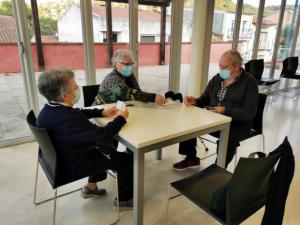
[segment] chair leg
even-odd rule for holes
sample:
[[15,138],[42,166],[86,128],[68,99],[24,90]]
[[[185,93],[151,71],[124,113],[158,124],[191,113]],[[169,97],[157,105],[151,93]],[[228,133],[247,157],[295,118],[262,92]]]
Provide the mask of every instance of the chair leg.
[[171,186],[169,184],[168,189],[168,197],[167,195],[168,199],[166,208],[166,212],[165,225],[169,224],[168,223],[168,212],[170,197],[169,199],[170,194],[170,190]]
[[55,189],[54,198],[54,203],[53,218],[53,225],[55,225],[56,219],[56,207],[57,193],[57,189]]
[[262,134],[263,144],[263,152],[266,153],[265,150],[265,139],[264,134]]
[[116,187],[117,201],[117,214],[118,212],[117,218],[117,222],[119,220],[120,216],[119,202],[119,198],[118,183],[118,175],[116,172]]
[[113,223],[110,225],[113,225],[117,223],[119,221],[120,217],[119,201],[118,183],[118,176],[117,172],[113,171],[111,173],[111,170],[107,170],[107,172],[110,176],[116,180],[115,184],[116,188],[116,198],[117,208],[116,206],[117,213],[117,217]]
[[199,140],[200,138],[201,143],[205,149],[206,152],[209,151],[209,150],[204,141],[200,136]]
[[38,175],[39,167],[39,163],[37,159],[36,175],[35,179],[34,194],[34,204],[37,205],[36,199],[37,187]]
[[156,158],[157,160],[161,160],[162,158],[162,149],[158,149],[157,151],[156,149]]
[[235,170],[237,163],[237,148],[235,154],[234,158],[235,156],[234,163],[234,170]]

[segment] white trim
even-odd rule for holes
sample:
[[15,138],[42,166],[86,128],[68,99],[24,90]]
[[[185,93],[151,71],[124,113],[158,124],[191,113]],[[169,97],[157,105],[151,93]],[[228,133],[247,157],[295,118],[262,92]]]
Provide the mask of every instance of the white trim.
[[184,1],[172,0],[171,21],[171,32],[170,37],[171,35],[170,46],[170,52],[169,73],[169,90],[171,90],[177,92],[179,91],[180,78],[181,60],[182,35],[183,19],[183,17]]
[[91,0],[80,0],[81,21],[82,25],[83,44],[84,46],[84,58],[85,66],[86,80],[86,84],[89,85],[96,84],[96,74],[94,56],[94,41],[93,26],[92,11],[92,7]]
[[284,17],[284,14],[286,6],[286,0],[282,0],[280,10],[278,21],[277,29],[275,39],[273,51],[271,63],[271,65],[269,77],[272,78],[274,77],[274,74],[276,63],[280,39],[281,34],[282,30],[282,25]]
[[137,66],[133,68],[133,72],[137,80],[138,80],[138,72],[139,74],[138,65],[139,65],[138,60],[138,16],[138,0],[129,0],[129,48],[133,55],[133,60],[136,62]]
[[265,0],[260,0],[258,12],[256,24],[255,38],[254,39],[253,50],[252,59],[256,59],[257,57],[258,48],[260,41],[261,28],[263,19],[264,10],[265,4]]

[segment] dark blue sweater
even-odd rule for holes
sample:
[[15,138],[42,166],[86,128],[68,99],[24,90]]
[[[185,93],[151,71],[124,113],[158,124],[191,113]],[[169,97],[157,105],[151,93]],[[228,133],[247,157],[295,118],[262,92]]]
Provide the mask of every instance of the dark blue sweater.
[[91,148],[100,142],[111,143],[113,138],[127,121],[122,116],[117,116],[114,120],[103,127],[98,126],[89,121],[90,118],[98,117],[102,117],[103,110],[95,109],[79,109],[57,104],[53,105],[46,104],[40,113],[37,119],[37,126],[40,127],[47,128],[50,136],[57,151],[62,157],[64,164],[73,164],[77,160],[83,160],[88,153],[83,150]]
[[196,101],[197,106],[201,107],[205,106],[209,106],[213,107],[218,106],[224,106],[225,110],[224,115],[228,116],[232,118],[232,125],[246,126],[248,130],[251,126],[253,118],[256,114],[258,102],[258,87],[255,80],[253,76],[243,69],[238,79],[232,84],[227,87],[227,91],[225,96],[222,102],[219,102],[217,95],[223,81],[219,74],[215,75],[209,82],[208,86],[204,92]]

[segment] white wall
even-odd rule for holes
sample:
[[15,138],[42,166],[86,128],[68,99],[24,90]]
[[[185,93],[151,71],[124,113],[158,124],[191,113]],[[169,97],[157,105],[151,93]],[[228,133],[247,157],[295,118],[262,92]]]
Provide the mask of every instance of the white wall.
[[58,37],[60,42],[82,42],[82,36],[81,19],[80,10],[78,6],[74,4],[64,13],[64,14],[58,21]]
[[[82,42],[82,36],[81,19],[80,10],[79,6],[74,4],[69,8],[58,22],[58,34],[60,42]],[[160,42],[160,20],[139,20],[138,38],[139,42],[142,34],[143,35],[155,36],[155,42]],[[117,34],[117,42],[129,42],[129,21],[122,19],[113,19],[112,24],[112,31]],[[103,32],[106,32],[106,18],[93,13],[94,42],[103,42]],[[183,37],[182,41],[187,42],[191,41],[192,26],[188,22],[184,22],[183,27]],[[166,21],[166,42],[170,34],[170,30],[171,26],[170,21]]]

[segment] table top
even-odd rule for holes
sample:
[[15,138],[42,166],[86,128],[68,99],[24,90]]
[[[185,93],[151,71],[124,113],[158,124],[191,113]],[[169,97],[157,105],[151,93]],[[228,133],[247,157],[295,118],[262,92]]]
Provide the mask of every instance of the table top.
[[[220,114],[214,113],[210,111],[196,107],[187,107],[182,103],[178,103],[162,106],[157,105],[153,103],[144,103],[136,101],[130,101],[134,106],[127,107],[129,112],[129,116],[126,123],[119,133],[120,138],[124,139],[137,149],[163,141],[174,138],[204,129],[225,124],[230,122],[231,118]],[[97,123],[104,125],[113,120],[113,117],[104,117],[100,118],[96,118]],[[98,108],[106,108],[115,104],[108,104],[106,105],[95,106]]]

